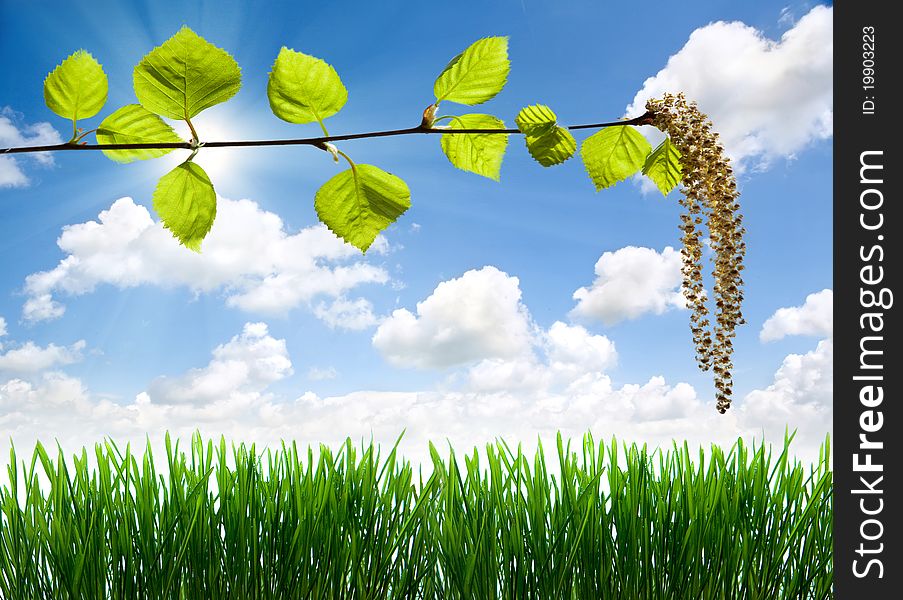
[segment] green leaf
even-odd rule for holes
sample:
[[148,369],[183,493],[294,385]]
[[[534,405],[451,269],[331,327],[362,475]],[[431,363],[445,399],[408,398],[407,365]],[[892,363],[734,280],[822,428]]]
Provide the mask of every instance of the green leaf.
[[576,141],[567,129],[557,126],[557,116],[549,107],[542,105],[534,105],[523,108],[515,119],[519,130],[525,134],[525,140],[528,150],[533,158],[543,166],[547,167],[562,163],[571,158],[576,151]]
[[[103,144],[177,143],[183,141],[170,126],[159,117],[138,104],[129,104],[119,109],[104,119],[97,129],[96,135],[98,143]],[[117,162],[123,163],[159,157],[169,153],[174,149],[153,149],[101,150],[107,157]]]
[[643,174],[647,175],[656,185],[665,197],[681,182],[682,174],[680,159],[681,155],[678,149],[671,142],[667,136],[657,148],[648,156],[642,169]]
[[133,79],[136,96],[145,108],[157,114],[174,119],[189,119],[207,108],[226,101],[237,93],[241,86],[241,75],[239,66],[228,53],[203,39],[185,25],[175,35],[145,56],[134,69]]
[[160,179],[153,195],[153,206],[165,225],[181,243],[192,250],[200,252],[201,243],[212,227],[216,212],[216,195],[210,179],[201,167],[193,162],[185,162],[175,168]]
[[335,69],[323,60],[283,47],[276,59],[269,77],[267,93],[272,111],[279,118],[292,123],[300,124],[314,122],[320,122],[340,111],[347,101],[348,93]]
[[505,86],[510,69],[510,63],[508,57],[508,37],[488,37],[476,41],[463,52],[451,60],[437,79],[434,85],[434,92],[437,103],[446,100],[467,105],[475,105],[488,101],[498,94]]
[[557,116],[548,106],[542,105],[533,105],[522,108],[515,119],[518,129],[526,135],[541,136],[553,130],[557,123]]
[[410,207],[410,191],[403,180],[372,165],[359,164],[334,176],[319,189],[315,197],[315,206],[319,219],[331,230],[345,241],[366,252],[378,234],[391,224]]
[[585,167],[597,190],[606,188],[633,175],[641,169],[647,156],[651,150],[651,146],[644,136],[633,127],[620,125],[605,128],[585,140],[581,148],[581,154]]
[[572,157],[576,151],[578,145],[572,134],[565,128],[557,126],[551,131],[541,136],[526,135],[525,140],[528,150],[532,157],[544,167],[552,166],[563,163]]
[[[500,170],[508,142],[508,134],[448,134],[441,137],[442,150],[455,167],[498,181],[500,177]],[[451,118],[449,129],[504,129],[505,125],[503,121],[491,115],[483,114],[467,114]]]
[[98,113],[106,102],[108,90],[107,78],[101,66],[89,52],[78,50],[68,57],[44,79],[44,97],[46,105],[59,116],[74,121],[92,117]]

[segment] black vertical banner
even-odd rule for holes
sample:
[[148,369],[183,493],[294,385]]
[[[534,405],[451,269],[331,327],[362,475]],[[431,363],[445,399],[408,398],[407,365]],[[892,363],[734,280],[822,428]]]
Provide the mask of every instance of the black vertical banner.
[[903,598],[903,578],[901,512],[903,445],[900,348],[903,338],[897,303],[903,301],[900,279],[903,268],[903,223],[900,216],[903,141],[899,125],[903,115],[898,91],[903,62],[903,29],[894,15],[900,7],[894,2],[844,0],[835,6],[834,37],[834,289],[834,361],[835,575],[836,598]]

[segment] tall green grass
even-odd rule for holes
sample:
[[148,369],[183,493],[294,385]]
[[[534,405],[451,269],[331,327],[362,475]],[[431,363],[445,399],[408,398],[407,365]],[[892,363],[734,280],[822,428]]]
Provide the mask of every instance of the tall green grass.
[[432,466],[427,477],[398,456],[397,445],[383,457],[373,445],[358,448],[349,441],[335,453],[327,448],[301,450],[293,443],[272,451],[193,438],[186,452],[166,439],[165,470],[159,467],[148,447],[141,457],[108,441],[96,446],[92,463],[85,449],[68,462],[60,448],[55,459],[39,444],[28,463],[11,451],[7,485],[0,488],[0,597],[7,599],[402,599],[708,599],[828,598],[832,596],[832,481],[827,440],[818,464],[805,467],[789,458],[787,440],[777,457],[763,447],[749,449],[741,440],[727,451],[716,446],[694,455],[686,445],[652,453],[644,447],[597,443],[588,434],[577,448],[559,438],[554,460],[541,447],[532,457],[501,442],[460,458],[431,446]]

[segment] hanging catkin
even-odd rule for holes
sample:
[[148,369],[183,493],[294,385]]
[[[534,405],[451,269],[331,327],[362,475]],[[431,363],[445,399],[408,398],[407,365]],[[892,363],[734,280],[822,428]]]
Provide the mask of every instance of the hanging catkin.
[[[685,212],[681,216],[683,289],[691,315],[691,326],[697,361],[702,370],[714,370],[717,410],[722,414],[730,407],[732,392],[732,358],[735,327],[744,323],[741,311],[745,244],[736,183],[730,163],[707,116],[698,109],[695,102],[688,102],[683,94],[666,94],[661,100],[649,100],[645,108],[653,114],[652,124],[667,134],[679,151],[683,177],[680,203]],[[711,248],[714,253],[714,327],[710,320],[702,272],[703,241],[700,226],[706,222]]]

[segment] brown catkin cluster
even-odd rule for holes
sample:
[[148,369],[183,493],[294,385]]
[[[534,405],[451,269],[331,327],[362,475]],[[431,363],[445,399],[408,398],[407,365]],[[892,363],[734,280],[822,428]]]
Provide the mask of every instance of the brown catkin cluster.
[[[652,114],[652,124],[667,134],[681,154],[682,184],[680,205],[686,210],[681,216],[683,275],[684,294],[692,311],[691,326],[698,364],[703,371],[713,369],[715,378],[717,409],[722,414],[730,407],[732,392],[732,358],[735,327],[744,323],[741,311],[743,281],[741,276],[745,246],[736,182],[729,161],[707,116],[698,109],[695,102],[688,102],[683,94],[666,94],[661,100],[649,100],[645,108]],[[703,241],[699,227],[704,220],[707,225],[711,247],[714,252],[714,287],[715,325],[711,325],[702,272]]]

